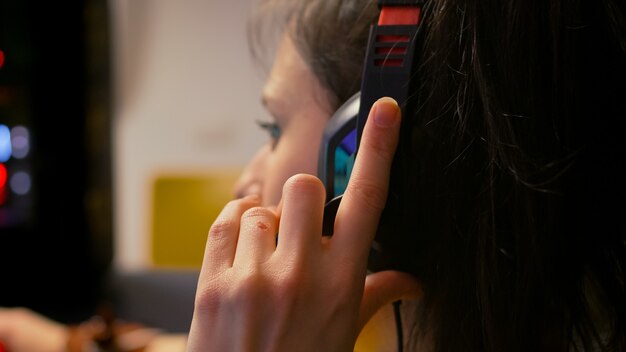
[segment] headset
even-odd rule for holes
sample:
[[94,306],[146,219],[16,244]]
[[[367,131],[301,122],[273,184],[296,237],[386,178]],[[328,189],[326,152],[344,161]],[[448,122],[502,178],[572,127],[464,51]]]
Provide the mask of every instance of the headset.
[[[393,98],[398,102],[404,117],[408,117],[406,112],[416,105],[415,95],[409,94],[418,87],[417,63],[419,59],[417,47],[419,41],[418,30],[421,23],[423,0],[377,0],[380,11],[378,22],[371,26],[364,64],[360,91],[347,100],[333,115],[325,127],[319,154],[318,175],[325,185],[326,195],[322,235],[329,236],[333,234],[334,223],[337,211],[351,174],[364,126],[373,103],[381,97],[388,96]],[[406,259],[385,248],[385,243],[402,241],[396,231],[389,231],[380,224],[370,250],[368,261],[368,271],[375,272],[390,269],[406,271]],[[401,174],[401,164],[398,160],[398,151],[396,151],[390,177],[389,194],[380,222],[386,222],[386,212],[393,212],[399,209],[395,196],[394,185]],[[393,304],[396,328],[397,350],[402,352],[404,343],[402,321],[400,311],[400,300]],[[400,139],[406,129],[401,127]],[[402,126],[407,119],[403,117]]]
[[[320,150],[318,169],[318,176],[324,183],[327,197],[324,212],[323,235],[328,236],[332,235],[336,213],[350,176],[363,129],[371,107],[376,100],[385,96],[393,97],[398,103],[404,116],[417,103],[411,93],[418,86],[418,79],[416,74],[418,57],[418,29],[421,23],[423,0],[378,0],[380,12],[378,22],[371,26],[364,65],[360,91],[347,100],[333,115],[325,127]],[[386,236],[394,236],[379,227],[368,260],[368,271],[373,272],[389,269],[403,270],[404,266],[398,258],[385,249]],[[385,211],[392,209],[394,182],[400,173],[395,159],[392,167],[389,194]]]

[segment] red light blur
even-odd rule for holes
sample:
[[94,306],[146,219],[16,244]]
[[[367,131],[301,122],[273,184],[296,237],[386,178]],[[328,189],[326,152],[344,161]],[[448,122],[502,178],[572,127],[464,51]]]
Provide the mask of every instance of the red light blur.
[[[7,174],[6,167],[2,164],[0,164],[0,205],[4,204],[6,200],[6,189],[5,187],[7,179]],[[0,352],[2,352],[2,350],[0,350]]]
[[0,51],[0,68],[2,68],[4,64],[5,59],[5,55],[3,51],[1,49]]
[[0,188],[2,188],[6,185],[7,177],[7,172],[6,167],[2,164],[0,164]]

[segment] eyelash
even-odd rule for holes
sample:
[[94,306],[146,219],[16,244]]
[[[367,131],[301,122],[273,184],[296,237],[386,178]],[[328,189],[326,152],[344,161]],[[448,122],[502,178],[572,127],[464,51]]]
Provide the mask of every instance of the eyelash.
[[279,139],[282,132],[280,127],[278,123],[274,122],[262,121],[257,121],[257,125],[262,129],[266,131],[275,142]]

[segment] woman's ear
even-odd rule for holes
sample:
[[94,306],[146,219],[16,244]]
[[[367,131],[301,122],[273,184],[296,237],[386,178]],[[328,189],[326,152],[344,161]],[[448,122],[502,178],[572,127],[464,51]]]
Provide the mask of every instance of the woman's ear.
[[362,329],[368,321],[378,310],[384,306],[399,300],[413,300],[420,299],[423,294],[421,283],[411,275],[402,272],[389,270],[374,273],[367,276],[365,284],[363,298],[361,303],[359,321],[359,328]]

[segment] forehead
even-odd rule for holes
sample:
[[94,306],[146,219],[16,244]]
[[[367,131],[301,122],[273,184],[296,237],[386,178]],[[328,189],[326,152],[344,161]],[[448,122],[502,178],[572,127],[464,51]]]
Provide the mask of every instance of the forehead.
[[316,104],[320,107],[330,112],[330,105],[326,89],[321,84],[310,68],[301,56],[289,35],[283,35],[277,50],[274,62],[271,70],[262,92],[262,102],[270,109],[289,110],[305,106],[309,104]]

